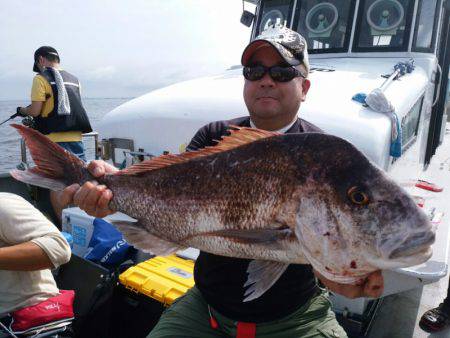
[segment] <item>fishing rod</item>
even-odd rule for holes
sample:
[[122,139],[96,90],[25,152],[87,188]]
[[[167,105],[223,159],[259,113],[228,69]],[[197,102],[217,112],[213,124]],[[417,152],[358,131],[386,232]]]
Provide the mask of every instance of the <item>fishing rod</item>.
[[[17,107],[16,112],[16,113],[12,115],[7,119],[4,121],[0,123],[0,126],[9,121],[19,116],[24,117],[26,119],[31,116],[24,113],[21,113],[20,111],[20,107]],[[30,107],[29,105],[28,107]]]
[[12,115],[7,119],[4,121],[0,123],[0,126],[9,121],[19,116],[23,116],[22,114],[17,112],[18,113],[16,113]]

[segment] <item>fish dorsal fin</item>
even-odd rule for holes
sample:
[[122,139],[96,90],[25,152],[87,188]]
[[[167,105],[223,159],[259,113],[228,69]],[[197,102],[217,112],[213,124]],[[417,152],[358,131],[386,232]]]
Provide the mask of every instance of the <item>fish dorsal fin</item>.
[[186,162],[192,159],[206,156],[217,153],[223,152],[258,140],[280,135],[280,133],[267,131],[253,128],[230,125],[229,127],[230,135],[224,136],[219,140],[217,145],[206,147],[197,151],[186,152],[177,155],[171,154],[158,156],[131,166],[118,172],[117,175],[137,175],[142,173],[180,163]]

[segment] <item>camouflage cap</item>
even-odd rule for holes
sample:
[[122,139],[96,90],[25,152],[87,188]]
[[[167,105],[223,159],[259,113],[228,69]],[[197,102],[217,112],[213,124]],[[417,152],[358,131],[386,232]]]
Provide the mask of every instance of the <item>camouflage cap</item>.
[[249,44],[245,49],[242,55],[241,62],[243,66],[249,65],[248,64],[256,50],[266,44],[273,46],[282,58],[291,66],[296,66],[303,64],[306,70],[306,74],[303,74],[306,78],[309,72],[309,62],[306,39],[298,33],[286,27],[278,26],[273,26],[264,31],[253,40]]

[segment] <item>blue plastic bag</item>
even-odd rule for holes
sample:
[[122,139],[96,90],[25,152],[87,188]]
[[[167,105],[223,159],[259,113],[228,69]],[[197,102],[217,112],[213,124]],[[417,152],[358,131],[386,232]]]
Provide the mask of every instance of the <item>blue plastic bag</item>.
[[398,118],[397,114],[394,113],[395,119],[396,119],[397,137],[395,140],[393,140],[390,146],[390,155],[393,157],[397,158],[401,156],[402,154],[402,134],[401,125]]
[[126,260],[128,252],[131,247],[123,238],[123,235],[112,225],[102,219],[96,218],[93,223],[94,230],[88,246],[88,250],[84,257],[84,258],[100,264],[110,266],[119,264]]

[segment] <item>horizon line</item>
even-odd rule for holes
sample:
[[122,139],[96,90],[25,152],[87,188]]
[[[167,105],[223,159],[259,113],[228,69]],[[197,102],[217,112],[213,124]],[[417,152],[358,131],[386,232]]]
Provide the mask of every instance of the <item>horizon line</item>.
[[[130,96],[128,97],[82,97],[82,100],[97,99],[132,99],[138,97],[136,96]],[[0,99],[0,102],[15,101],[31,101],[28,97],[27,99],[21,98],[22,99],[15,98],[17,99]]]

